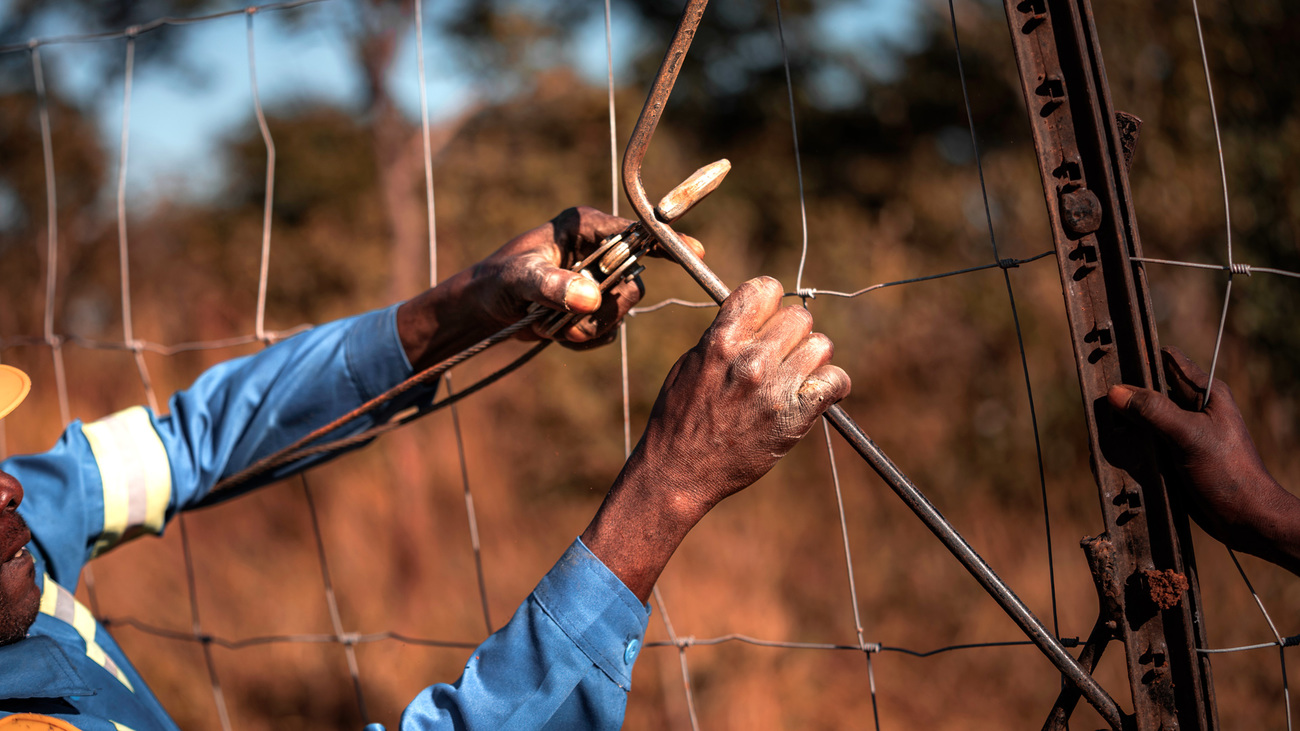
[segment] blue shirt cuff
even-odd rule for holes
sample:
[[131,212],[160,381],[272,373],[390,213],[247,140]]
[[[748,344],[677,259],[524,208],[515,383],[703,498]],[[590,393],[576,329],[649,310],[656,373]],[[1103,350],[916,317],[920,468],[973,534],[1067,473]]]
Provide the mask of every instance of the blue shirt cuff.
[[632,667],[642,647],[650,613],[649,606],[639,602],[635,596],[579,539],[575,539],[565,553],[537,586],[533,596],[541,608],[584,654],[614,682],[625,690],[630,688]]
[[364,314],[353,319],[344,345],[348,371],[363,402],[368,401],[404,380],[413,374],[413,368],[407,358],[398,333],[396,320],[397,304],[387,308]]

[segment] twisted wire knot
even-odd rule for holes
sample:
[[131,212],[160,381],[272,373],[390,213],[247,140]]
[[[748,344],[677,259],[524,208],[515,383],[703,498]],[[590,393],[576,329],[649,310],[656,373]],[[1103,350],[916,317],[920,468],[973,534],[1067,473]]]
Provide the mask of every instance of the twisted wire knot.
[[796,295],[805,300],[811,299],[815,299],[817,294],[817,289],[809,287],[811,288],[802,288],[796,290]]
[[1018,268],[1022,264],[1020,260],[1013,258],[998,259],[998,266],[1002,269]]
[[1243,274],[1247,276],[1252,276],[1252,268],[1250,265],[1242,263],[1232,263],[1229,268],[1232,274]]

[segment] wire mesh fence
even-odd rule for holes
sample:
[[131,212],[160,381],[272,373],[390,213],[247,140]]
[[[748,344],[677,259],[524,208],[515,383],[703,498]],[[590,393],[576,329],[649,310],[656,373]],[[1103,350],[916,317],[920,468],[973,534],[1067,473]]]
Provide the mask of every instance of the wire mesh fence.
[[[313,5],[312,12],[328,12],[339,0],[310,0],[249,7],[192,18],[163,18],[117,31],[48,38],[0,47],[0,53],[28,55],[42,155],[47,216],[43,242],[45,282],[40,336],[14,332],[0,337],[0,353],[19,352],[24,359],[47,358],[54,380],[61,424],[71,422],[73,410],[65,361],[70,349],[129,355],[148,404],[157,412],[162,404],[146,355],[170,357],[204,351],[246,352],[250,346],[273,344],[306,328],[271,329],[266,326],[276,207],[277,146],[258,91],[257,24],[269,14]],[[250,99],[265,157],[254,330],[246,334],[168,344],[140,339],[134,327],[128,199],[133,85],[137,75],[136,46],[142,36],[168,27],[218,21],[242,15],[245,23]],[[122,111],[114,191],[121,339],[107,340],[60,332],[57,317],[61,246],[51,106],[41,51],[51,46],[90,42],[119,44],[123,52]],[[982,263],[932,272],[909,272],[904,277],[844,290],[808,286],[808,264],[819,256],[817,241],[810,242],[794,78],[779,1],[775,17],[786,87],[801,242],[791,301],[821,308],[826,300],[851,300],[889,289],[999,271],[1008,305],[996,316],[1009,317],[1027,408],[1025,414],[1034,442],[1034,470],[1039,494],[1047,577],[1045,593],[1055,634],[1062,635],[1049,491],[1049,477],[1026,345],[1016,293],[1020,274],[1034,270],[1041,280],[1053,281],[1047,266],[1029,266],[1054,255],[1050,250],[1013,258],[1000,245],[981,146],[962,54],[959,11],[950,0],[947,7],[956,75],[963,98],[952,107],[963,110],[978,187],[978,207],[988,244]],[[188,609],[188,631],[140,619],[133,612],[102,608],[94,573],[87,568],[83,589],[98,619],[111,629],[127,628],[153,637],[199,647],[218,725],[225,730],[241,725],[232,719],[215,650],[236,652],[275,644],[340,646],[357,714],[363,722],[394,717],[394,709],[375,710],[359,648],[388,642],[461,651],[475,647],[486,635],[476,631],[448,640],[389,630],[360,632],[345,617],[331,572],[331,543],[308,475],[296,479],[309,523],[309,543],[321,580],[329,631],[232,637],[214,629],[210,608],[203,608],[193,540],[183,515],[177,525]],[[853,537],[833,441],[825,428],[826,462],[839,530],[835,538],[845,572],[850,621],[830,633],[853,641],[827,642],[726,633],[704,638],[683,634],[674,627],[669,610],[677,599],[654,591],[654,605],[665,639],[646,643],[662,652],[674,650],[684,712],[669,718],[700,729],[699,694],[718,681],[715,668],[703,691],[692,679],[690,660],[700,648],[735,644],[789,650],[862,654],[866,671],[852,684],[866,689],[875,728],[882,727],[881,706],[899,699],[877,689],[880,656],[895,654],[923,658],[1031,644],[1017,639],[971,637],[934,647],[910,647],[885,641],[872,627],[880,618],[863,615],[854,560]],[[491,572],[484,559],[471,476],[474,471],[460,415],[453,404],[450,416],[477,598],[455,601],[476,604],[482,631],[493,632]],[[428,110],[423,5],[419,0],[410,5],[414,20],[418,84],[420,92],[420,153],[430,284],[437,284],[439,252],[434,192],[435,153]],[[670,297],[637,307],[620,329],[619,380],[622,396],[621,429],[624,453],[631,452],[634,407],[628,343],[650,329],[647,316],[676,308],[705,309],[714,305],[682,297]],[[1233,257],[1231,220],[1226,221],[1225,264],[1142,258],[1140,266],[1178,266],[1228,274],[1210,362],[1212,374],[1218,366],[1235,277],[1259,274],[1300,277],[1284,268],[1244,264]],[[1286,636],[1274,624],[1234,555],[1231,559],[1272,632],[1271,641],[1201,651],[1216,654],[1278,649],[1286,723],[1291,727],[1285,649],[1300,642],[1300,635]],[[618,214],[616,96],[610,3],[606,0],[603,25],[607,59],[612,211]],[[1208,88],[1211,66],[1200,30],[1200,10],[1192,5]],[[1221,141],[1217,150],[1227,210],[1231,198]],[[1218,125],[1211,88],[1209,102],[1217,137]],[[1022,663],[1041,662],[1027,648]],[[448,395],[454,394],[451,374],[443,378]],[[1063,636],[1067,647],[1079,645],[1078,636]],[[744,598],[730,597],[721,604],[742,602]],[[426,683],[450,678],[423,678]]]

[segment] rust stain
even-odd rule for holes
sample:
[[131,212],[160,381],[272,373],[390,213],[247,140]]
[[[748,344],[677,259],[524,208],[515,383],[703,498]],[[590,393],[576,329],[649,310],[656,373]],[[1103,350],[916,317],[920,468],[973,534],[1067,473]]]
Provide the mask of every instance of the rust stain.
[[1187,578],[1182,574],[1171,569],[1163,570],[1146,570],[1142,572],[1146,578],[1151,599],[1161,610],[1170,609],[1179,605],[1182,595],[1190,587]]

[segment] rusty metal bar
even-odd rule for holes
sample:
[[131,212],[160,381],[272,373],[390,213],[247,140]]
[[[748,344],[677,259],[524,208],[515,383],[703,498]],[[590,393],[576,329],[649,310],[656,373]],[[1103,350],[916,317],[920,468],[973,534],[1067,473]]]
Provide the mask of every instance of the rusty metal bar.
[[[893,463],[840,406],[834,405],[826,413],[826,417],[845,439],[953,554],[990,595],[1107,722],[1116,731],[1122,728],[1123,716],[1116,703],[942,515],[911,480]],[[659,221],[654,214],[641,177],[642,162],[709,0],[689,0],[678,25],[626,149],[622,169],[624,188],[642,223],[650,229],[662,246],[716,302],[721,303],[730,292],[729,288],[701,261],[669,226]]]
[[[1104,398],[1110,386],[1122,383],[1164,389],[1158,342],[1144,271],[1129,260],[1142,254],[1127,175],[1141,121],[1113,110],[1089,0],[1003,0],[1035,144],[1060,273],[1106,532],[1085,542],[1091,552],[1104,548],[1105,561],[1090,561],[1103,605],[1102,616],[1114,611],[1114,636],[1124,644],[1134,708],[1133,723],[1137,730],[1217,729],[1208,662],[1195,651],[1204,641],[1199,597],[1185,511],[1172,504],[1158,465],[1154,444],[1108,410]],[[1069,693],[1063,693],[1049,719],[1049,725],[1069,718]]]

